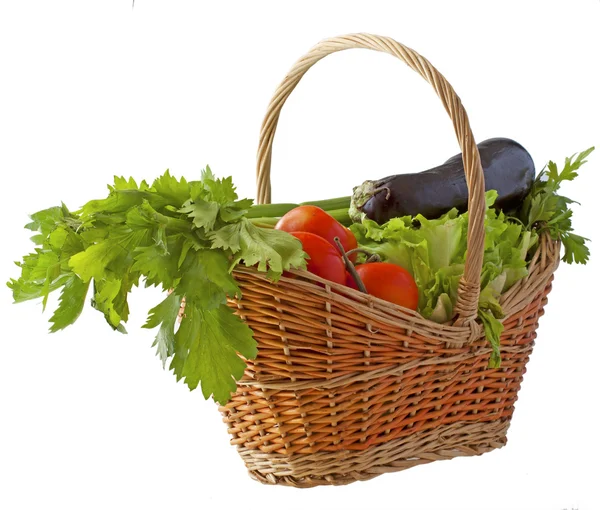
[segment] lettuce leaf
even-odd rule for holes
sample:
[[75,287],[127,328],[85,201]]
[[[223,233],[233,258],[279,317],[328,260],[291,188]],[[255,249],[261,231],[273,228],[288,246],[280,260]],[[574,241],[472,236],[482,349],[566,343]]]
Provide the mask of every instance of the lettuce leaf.
[[[453,319],[460,279],[464,272],[467,241],[468,213],[460,214],[454,209],[437,219],[427,219],[420,215],[414,217],[396,218],[380,226],[365,217],[358,223],[351,226],[361,247],[379,256],[382,260],[398,264],[411,272],[419,288],[419,311],[424,317],[445,324]],[[502,211],[497,211],[493,206],[497,197],[497,191],[491,190],[486,193],[485,241],[478,314],[484,325],[487,337],[494,349],[490,363],[496,366],[499,362],[499,335],[503,313],[498,300],[501,294],[520,279],[527,275],[527,255],[537,238],[535,234],[527,230],[521,222],[505,216]]]

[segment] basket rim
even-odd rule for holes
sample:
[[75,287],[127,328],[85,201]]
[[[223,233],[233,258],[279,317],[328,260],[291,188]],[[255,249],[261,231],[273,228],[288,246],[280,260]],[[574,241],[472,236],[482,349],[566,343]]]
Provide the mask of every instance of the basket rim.
[[[453,337],[444,337],[444,341],[461,345],[467,342],[472,342],[481,336],[483,327],[479,318],[464,325],[458,325],[454,319],[444,323],[439,323],[424,317],[418,312],[364,293],[350,287],[327,280],[305,270],[290,269],[288,272],[297,278],[282,276],[275,283],[264,272],[260,272],[254,267],[237,266],[232,273],[246,274],[270,284],[276,285],[281,282],[298,287],[302,292],[328,299],[352,308],[366,317],[372,316],[374,320],[397,327],[399,319],[406,326],[427,330],[436,336],[449,334]],[[545,232],[540,238],[540,243],[534,255],[528,264],[528,275],[518,281],[509,289],[500,295],[499,300],[506,315],[499,321],[503,322],[530,304],[536,295],[535,290],[542,287],[560,264],[560,241],[553,239]]]

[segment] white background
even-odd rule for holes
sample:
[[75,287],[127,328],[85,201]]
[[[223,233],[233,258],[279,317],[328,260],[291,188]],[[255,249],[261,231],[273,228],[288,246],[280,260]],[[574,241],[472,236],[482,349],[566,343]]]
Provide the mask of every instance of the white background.
[[[386,34],[420,51],[446,75],[464,101],[477,141],[496,136],[513,137],[530,151],[538,167],[600,143],[599,119],[600,1],[521,2],[278,1],[197,2],[137,0],[133,9],[130,1],[75,2],[3,2],[0,8],[0,215],[2,219],[0,277],[4,282],[19,273],[12,263],[32,248],[23,226],[29,213],[64,202],[74,209],[91,199],[102,197],[114,174],[153,179],[169,167],[174,175],[195,178],[207,162],[219,176],[232,175],[241,196],[254,196],[254,160],[261,120],[272,92],[296,59],[322,38],[358,31]],[[8,288],[0,292],[0,509],[16,509],[299,508],[599,509],[598,391],[600,352],[598,325],[599,251],[598,205],[600,146],[575,182],[564,189],[567,195],[581,202],[575,213],[575,230],[593,239],[591,262],[585,267],[560,266],[516,408],[507,447],[480,457],[439,462],[344,487],[304,490],[263,486],[248,477],[214,406],[164,372],[151,346],[154,333],[139,328],[159,294],[145,289],[134,292],[128,336],[114,333],[89,306],[75,326],[51,336],[39,303],[12,305]],[[459,151],[451,125],[433,90],[403,64],[386,55],[356,50],[328,57],[309,72],[285,106],[275,140],[273,199],[282,202],[342,196],[366,179],[430,168]]]

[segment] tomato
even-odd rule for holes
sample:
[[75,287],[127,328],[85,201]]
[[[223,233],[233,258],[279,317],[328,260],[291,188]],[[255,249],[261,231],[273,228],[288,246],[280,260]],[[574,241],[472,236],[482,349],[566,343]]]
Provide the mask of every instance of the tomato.
[[[338,236],[343,247],[346,253],[347,252],[354,249],[358,247],[358,243],[355,236],[352,231],[348,228],[340,224],[342,227],[346,237]],[[348,256],[349,260],[354,263],[358,254],[354,253]]]
[[395,264],[384,262],[374,262],[372,263],[367,263],[356,266],[356,270],[364,284],[368,293],[374,296],[410,309],[416,310],[418,305],[418,288],[411,274],[403,268]]
[[315,234],[307,232],[291,232],[302,244],[303,250],[308,254],[309,258],[307,261],[307,270],[312,273],[323,278],[342,285],[346,284],[346,273],[345,264],[338,250],[323,238]]
[[[337,249],[334,238],[338,237],[343,247],[346,252],[357,247],[357,241],[352,231],[340,223],[325,211],[317,206],[306,205],[297,207],[282,216],[274,228],[292,233],[293,232],[309,232],[317,235],[325,239]],[[356,254],[353,254],[349,257],[352,262],[356,260]]]

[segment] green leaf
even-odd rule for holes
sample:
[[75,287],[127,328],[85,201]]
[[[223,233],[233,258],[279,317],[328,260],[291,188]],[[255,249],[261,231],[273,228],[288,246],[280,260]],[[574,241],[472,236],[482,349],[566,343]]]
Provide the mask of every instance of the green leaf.
[[30,276],[31,280],[46,280],[49,276],[51,280],[60,274],[60,263],[58,255],[51,251],[40,251],[38,253],[37,262],[32,269]]
[[22,264],[18,264],[22,269],[22,274],[18,281],[13,280],[8,284],[13,290],[13,295],[15,302],[19,302],[38,297],[42,297],[43,310],[45,310],[49,293],[59,287],[53,284],[61,275],[61,262],[58,255],[53,251],[36,248],[36,253],[25,256]]
[[147,190],[149,187],[146,181],[142,181],[138,187],[137,183],[132,176],[128,179],[124,178],[125,177],[114,176],[114,185],[112,186],[109,185],[108,187],[110,191],[121,190]]
[[210,181],[215,181],[216,177],[212,171],[209,165],[207,165],[201,172],[201,176],[200,183],[204,185],[205,184]]
[[65,282],[59,300],[59,305],[52,316],[49,321],[52,325],[49,332],[55,332],[65,328],[69,325],[73,324],[82,312],[89,287],[89,282],[84,282],[74,274],[72,274]]
[[110,231],[109,227],[101,224],[101,222],[95,222],[94,224],[89,226],[87,230],[83,230],[80,234],[80,237],[86,245],[96,244],[108,237]]
[[462,238],[462,225],[464,221],[463,217],[445,220],[428,220],[419,214],[416,218],[421,225],[418,231],[420,237],[425,240],[428,253],[428,264],[432,272],[436,272],[441,268],[449,266],[454,262],[459,254]]
[[164,368],[168,359],[175,353],[175,330],[182,299],[182,297],[172,292],[167,298],[149,311],[149,315],[146,324],[142,327],[151,329],[160,326],[158,333],[152,346],[157,348],[157,354],[161,360]]
[[167,229],[171,232],[192,232],[192,227],[188,221],[158,212],[153,208],[147,200],[143,200],[141,204],[130,209],[127,213],[124,221],[132,230],[141,229],[150,229],[157,230],[161,229],[166,233]]
[[185,296],[186,300],[194,299],[197,304],[202,306],[206,309],[213,309],[226,302],[227,296],[234,297],[240,294],[240,290],[235,280],[229,272],[229,263],[226,255],[222,252],[207,250],[198,250],[200,251],[189,252],[186,260],[182,268],[182,278],[176,289],[179,294]]
[[[118,189],[111,192],[107,198],[99,200],[94,200],[90,201],[83,206],[79,212],[85,220],[100,214],[104,222],[113,214],[124,213],[132,208],[142,204],[145,200],[155,209],[159,209],[169,204],[169,199],[161,196],[148,190],[126,189]],[[120,218],[117,222],[121,222]]]
[[444,323],[452,320],[454,304],[448,294],[443,293],[438,296],[436,306],[430,310],[428,314],[428,318],[433,321],[439,323]]
[[59,207],[52,207],[35,213],[29,216],[33,220],[24,227],[30,230],[40,232],[40,234],[31,238],[34,243],[41,245],[56,228],[65,221],[65,216],[76,222],[77,218],[70,213],[64,204]]
[[7,282],[7,286],[12,290],[14,302],[18,303],[47,296],[50,293],[60,288],[65,283],[68,278],[68,274],[63,274],[48,284],[45,280],[40,282],[30,280],[26,277],[22,277],[17,280],[12,279]]
[[119,248],[115,244],[112,240],[106,240],[98,244],[90,246],[86,250],[71,257],[69,264],[72,269],[84,282],[88,282],[93,278],[101,280],[105,274],[106,266],[114,259],[119,256],[120,252]]
[[153,182],[152,187],[161,197],[167,200],[169,205],[179,208],[190,198],[191,187],[183,176],[179,181],[169,173],[169,169],[164,174]]
[[[566,249],[562,260],[568,263],[586,263],[589,258],[589,250],[585,244],[588,239],[573,233],[572,222],[572,211],[569,207],[574,201],[556,193],[563,181],[571,181],[578,176],[578,171],[585,162],[587,157],[595,148],[591,147],[585,151],[566,158],[563,169],[559,172],[556,164],[552,161],[548,162],[547,170],[541,172],[536,179],[532,190],[524,202],[520,218],[527,224],[528,229],[534,229],[535,236],[534,240],[535,244],[539,238],[539,233],[547,231],[554,240],[560,239]],[[535,249],[535,245],[529,248]]]
[[504,328],[503,324],[496,318],[494,316],[491,312],[479,309],[478,316],[482,322],[487,340],[489,341],[492,348],[492,352],[488,366],[490,368],[500,368],[501,364],[500,341],[500,337]]
[[555,212],[552,201],[548,200],[549,196],[545,194],[540,194],[532,197],[528,221],[528,228],[531,228],[535,223],[551,220]]
[[492,189],[485,192],[485,199],[486,207],[489,208],[493,206],[496,201],[498,197],[498,192]]
[[220,207],[220,217],[224,222],[228,223],[236,221],[240,219],[245,216],[252,205],[254,200],[248,199],[239,200],[230,204]]
[[59,225],[48,237],[48,242],[52,250],[59,255],[61,260],[66,260],[75,254],[85,249],[84,241],[81,236],[77,234],[70,228],[64,225]]
[[185,315],[175,336],[175,353],[171,365],[178,379],[183,379],[190,389],[195,389],[201,381],[202,392],[205,398],[212,396],[218,403],[225,403],[236,389],[236,380],[243,376],[246,364],[239,356],[240,354],[249,360],[257,355],[256,343],[253,338],[251,329],[225,305],[209,310],[200,305],[193,299],[186,300]]
[[177,268],[180,269],[182,265],[187,258],[188,253],[190,249],[194,247],[196,242],[194,239],[190,239],[188,236],[184,236],[184,238],[181,250],[177,263]]
[[554,161],[549,161],[547,165],[547,176],[549,185],[553,187],[555,192],[558,188],[558,183],[560,182],[560,178],[557,165]]
[[464,264],[453,264],[453,265],[441,268],[434,274],[432,282],[425,282],[423,285],[423,297],[420,301],[421,314],[425,317],[440,323],[449,321],[452,317],[453,313],[453,309],[456,303],[459,282],[464,272]]
[[586,264],[589,259],[590,252],[585,243],[586,239],[588,241],[590,240],[570,232],[561,233],[561,240],[565,249],[565,253],[562,260],[570,264],[574,262],[580,264]]
[[219,211],[219,203],[212,201],[206,201],[198,197],[194,202],[190,201],[186,202],[180,210],[179,208],[179,212],[186,214],[193,219],[193,223],[196,228],[203,228],[206,230],[211,230],[216,222]]
[[103,313],[107,321],[112,328],[116,330],[122,330],[123,326],[121,324],[122,317],[115,308],[114,303],[115,298],[118,296],[121,288],[121,280],[117,278],[110,278],[112,279],[95,280],[94,285],[95,295],[92,303],[93,307]]
[[113,300],[113,307],[115,311],[121,318],[122,322],[127,322],[129,315],[128,295],[131,291],[133,287],[139,284],[140,273],[135,272],[130,268],[121,273],[124,275],[121,280],[121,285],[118,293]]
[[414,276],[412,258],[412,247],[414,243],[410,244],[405,241],[411,226],[412,218],[408,217],[408,222],[402,221],[406,218],[395,218],[386,223],[382,228],[375,222],[364,217],[361,224],[355,223],[350,226],[351,231],[353,232],[360,246],[367,249],[372,254],[376,254],[380,256],[382,260],[399,265],[408,271]]
[[127,227],[122,226],[115,229],[113,233],[107,238],[99,243],[88,247],[85,251],[78,253],[72,256],[69,261],[69,265],[76,274],[84,281],[88,281],[92,278],[97,280],[101,280],[105,277],[108,266],[116,260],[121,266],[121,270],[130,266],[122,259],[132,258],[132,253],[135,248],[149,244],[151,241],[151,232],[148,230],[137,230],[133,231]]
[[275,278],[285,270],[293,268],[306,268],[305,254],[299,241],[289,233],[273,229],[267,229],[254,226],[248,219],[243,218],[240,222],[228,225],[214,232],[209,236],[212,242],[212,249],[218,249],[231,250],[235,255],[234,266],[241,261],[248,267],[257,265],[259,271],[266,272],[268,269]]
[[62,220],[63,216],[61,207],[56,206],[43,210],[42,210],[30,215],[32,221],[24,227],[30,230],[40,232],[46,237],[56,226],[56,224]]
[[162,242],[147,246],[139,247],[134,250],[134,257],[135,261],[131,267],[131,271],[136,271],[145,276],[147,285],[163,286],[164,291],[172,288],[180,277],[178,262],[183,245],[183,235],[174,235],[169,237]]
[[201,181],[204,186],[204,189],[208,191],[211,200],[216,202],[221,205],[227,205],[237,200],[238,197],[235,190],[231,177],[220,179],[216,179],[208,165],[202,173]]
[[[565,161],[563,169],[559,175],[556,164],[551,161],[548,165],[548,177],[555,187],[556,191],[562,181],[573,181],[578,175],[577,170],[588,160],[584,159],[595,149],[592,147],[578,154],[575,154],[570,157],[565,158]],[[575,161],[572,160],[575,156]]]

